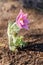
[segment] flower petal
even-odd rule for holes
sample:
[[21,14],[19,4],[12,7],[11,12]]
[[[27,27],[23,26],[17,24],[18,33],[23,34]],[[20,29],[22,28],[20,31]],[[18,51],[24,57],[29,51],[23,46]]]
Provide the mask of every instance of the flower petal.
[[28,26],[27,25],[25,26],[24,24],[23,28],[28,30]]
[[17,17],[16,20],[18,20],[22,13],[22,10],[20,10],[20,12]]

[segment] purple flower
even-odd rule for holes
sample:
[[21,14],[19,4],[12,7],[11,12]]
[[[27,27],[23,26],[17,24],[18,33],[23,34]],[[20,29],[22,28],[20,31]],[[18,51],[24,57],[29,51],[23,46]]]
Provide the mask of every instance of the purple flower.
[[24,14],[21,9],[16,19],[17,27],[18,25],[20,29],[25,28],[23,29],[28,29],[28,23],[27,14]]

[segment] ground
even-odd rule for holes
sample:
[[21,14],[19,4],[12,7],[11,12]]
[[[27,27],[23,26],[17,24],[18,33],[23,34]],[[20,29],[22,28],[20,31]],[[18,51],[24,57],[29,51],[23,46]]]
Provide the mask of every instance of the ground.
[[[23,8],[21,3],[20,2],[16,0],[10,1],[6,0],[2,0],[1,2],[0,0],[0,65],[43,65],[43,50],[42,52],[43,48],[43,46],[42,48],[43,44],[41,44],[42,46],[41,45],[42,49],[41,50],[40,45],[35,44],[27,47],[28,48],[22,49],[18,49],[18,51],[14,52],[10,51],[8,47],[8,42],[7,31],[8,21],[15,21],[16,17],[18,14],[20,9],[21,9],[26,13],[27,11],[28,15],[28,18],[30,22],[29,23],[29,30],[27,31],[25,31],[25,33],[24,32],[24,30],[21,31],[23,32],[19,34],[23,34],[27,34],[28,32],[28,35],[29,35],[32,31],[32,35],[34,32],[37,33],[36,30],[36,29],[40,29],[38,30],[42,29],[43,31],[43,15],[42,13],[37,11],[33,9],[27,9]],[[37,40],[35,39],[33,40],[33,38],[29,38],[28,37],[29,36],[27,36],[26,35],[25,41],[27,41],[27,38],[28,38],[28,43],[29,42],[31,42],[30,45],[31,43],[32,45],[32,41]],[[43,35],[42,35],[41,40],[43,43]],[[39,32],[41,33],[41,31]],[[42,32],[43,34],[43,32],[42,30]],[[31,36],[30,35],[30,37],[31,37]],[[37,46],[38,46],[38,47],[37,48]],[[37,49],[38,49],[38,50],[37,51]]]

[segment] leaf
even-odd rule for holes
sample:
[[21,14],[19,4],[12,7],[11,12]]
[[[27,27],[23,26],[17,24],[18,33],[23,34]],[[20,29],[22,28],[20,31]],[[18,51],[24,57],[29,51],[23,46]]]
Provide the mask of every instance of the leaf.
[[16,49],[16,47],[14,46],[9,46],[9,48],[11,51],[15,51]]

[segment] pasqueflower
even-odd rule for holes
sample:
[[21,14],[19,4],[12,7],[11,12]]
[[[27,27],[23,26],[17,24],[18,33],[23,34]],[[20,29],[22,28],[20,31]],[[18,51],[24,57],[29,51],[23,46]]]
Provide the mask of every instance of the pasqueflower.
[[28,22],[29,22],[27,18],[27,14],[24,14],[22,11],[21,9],[16,19],[17,26],[21,29],[24,28],[24,29],[28,29]]

